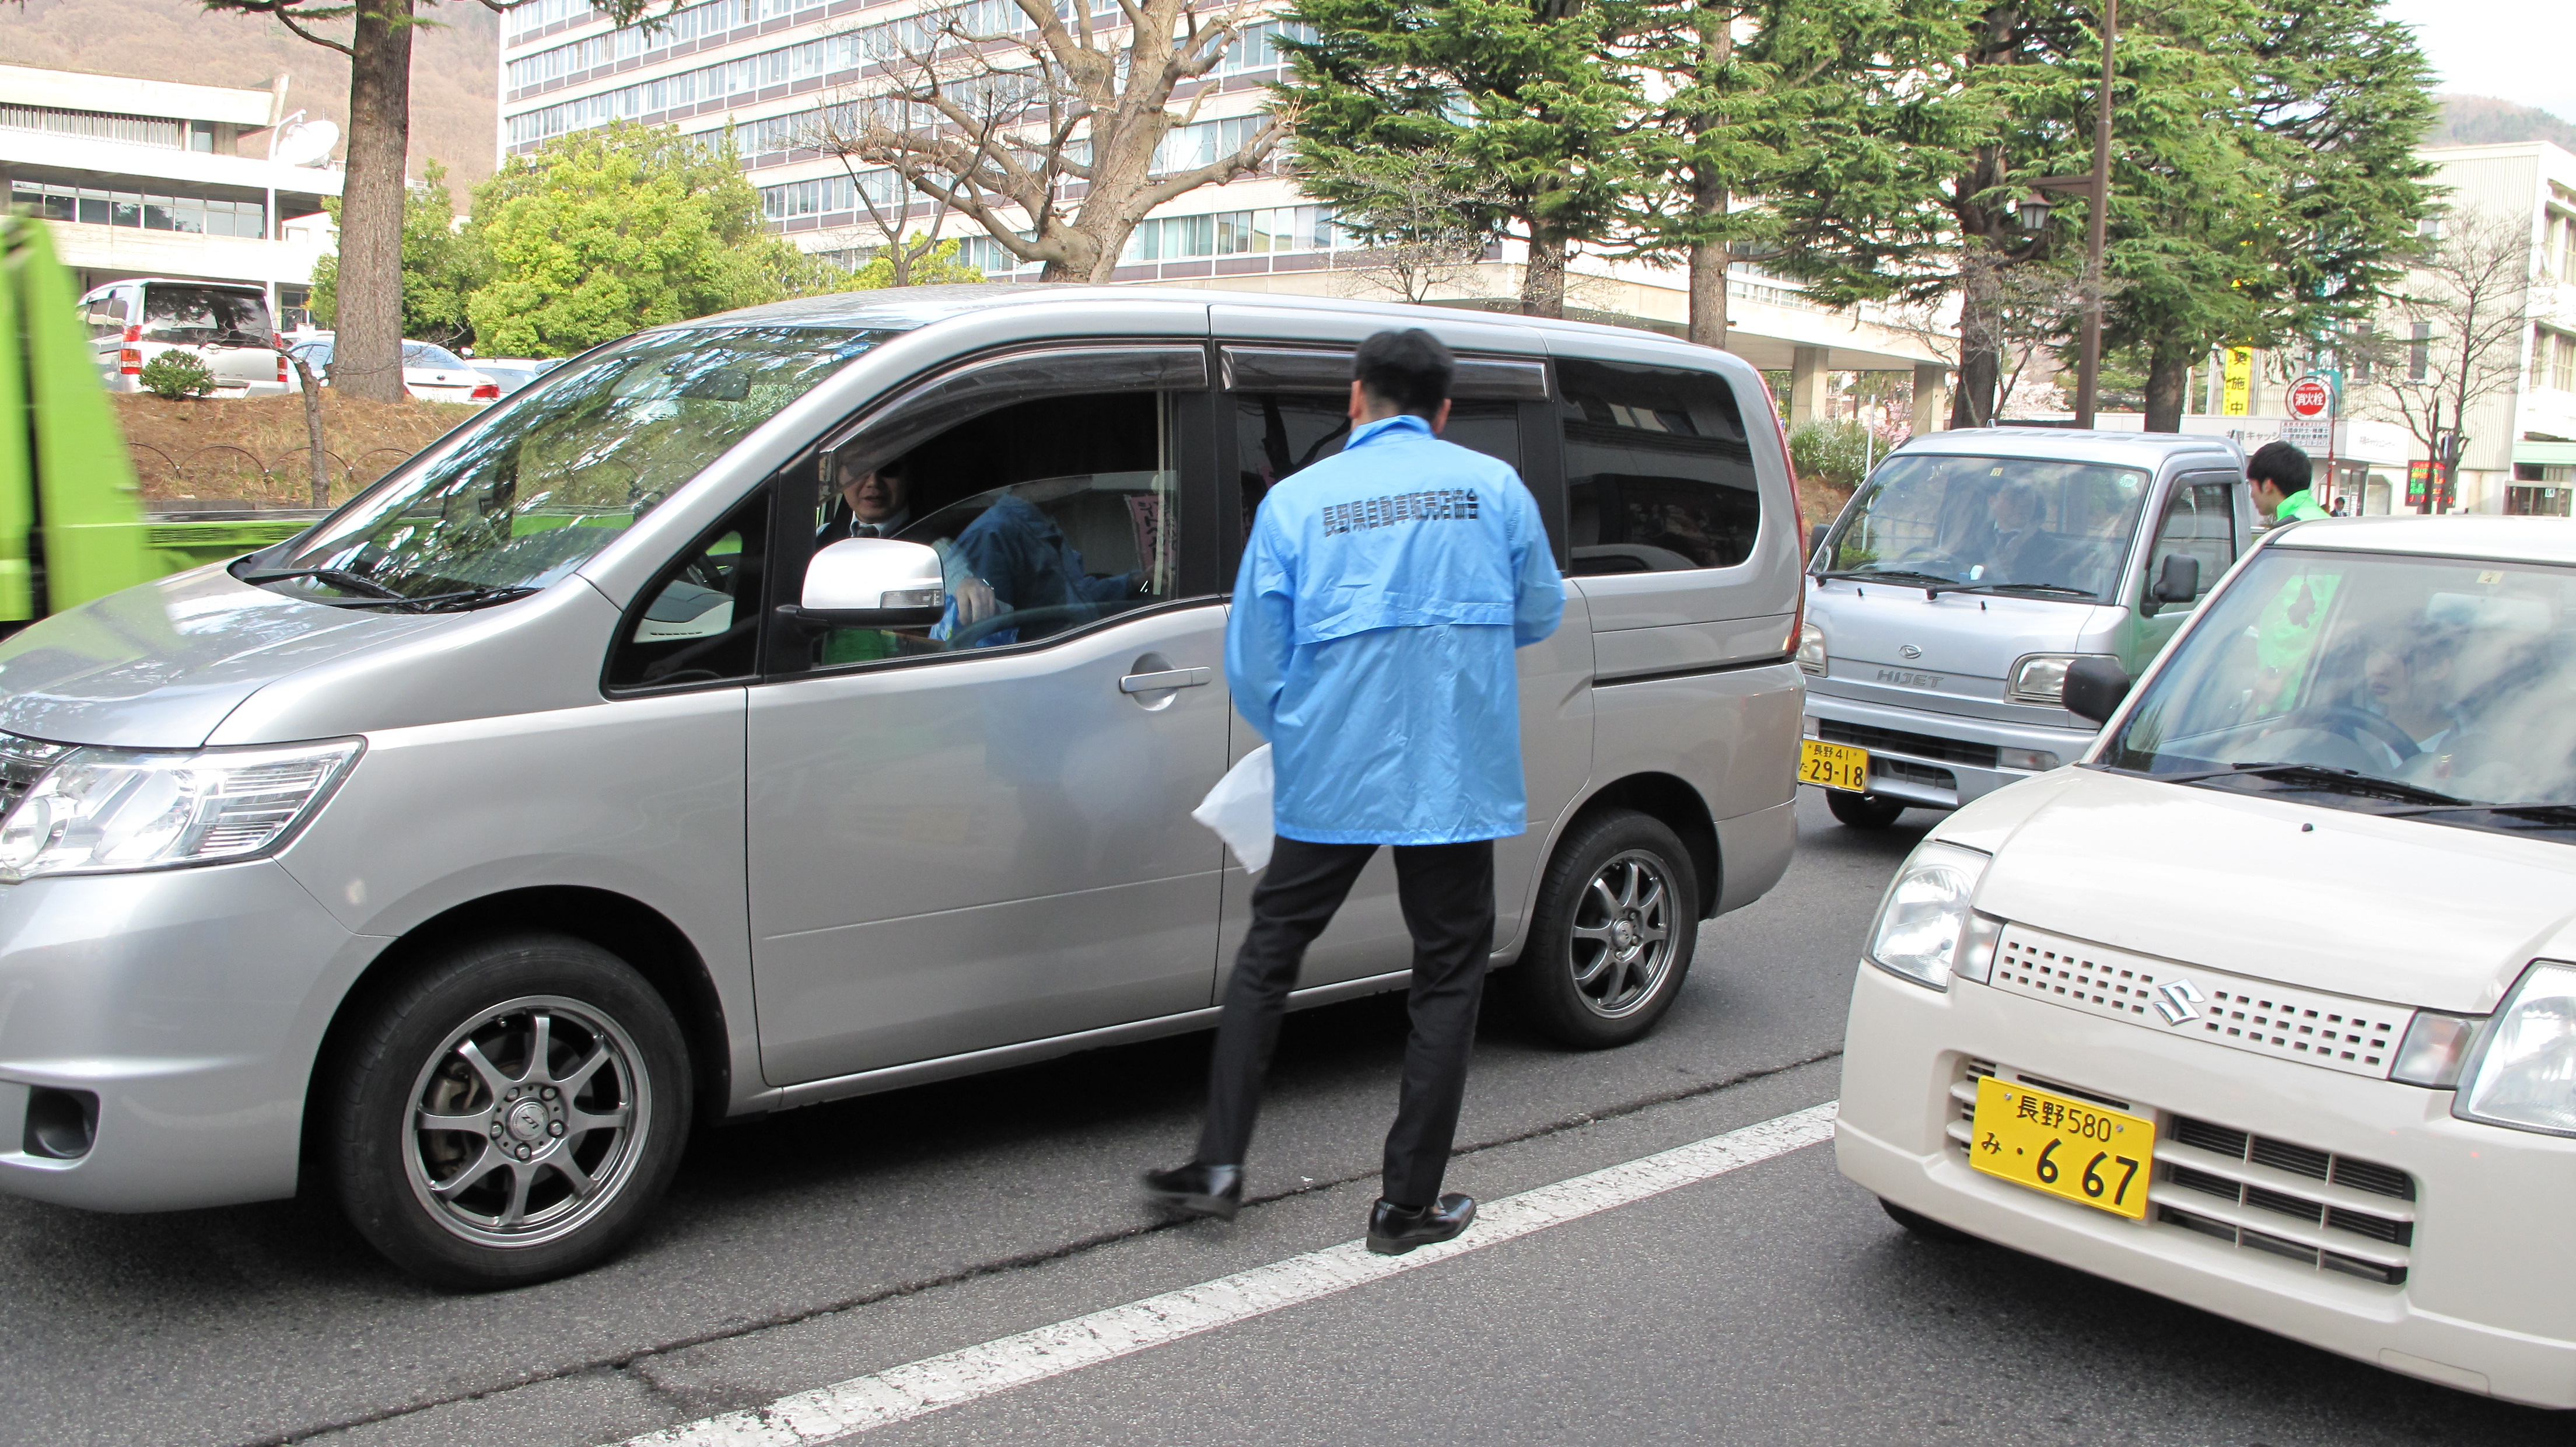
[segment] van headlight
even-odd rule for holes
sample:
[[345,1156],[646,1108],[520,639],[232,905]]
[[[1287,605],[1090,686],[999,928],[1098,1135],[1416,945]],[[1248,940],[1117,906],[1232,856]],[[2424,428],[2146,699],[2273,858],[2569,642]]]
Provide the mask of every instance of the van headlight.
[[1829,662],[1825,637],[1821,629],[1811,622],[1802,626],[1794,659],[1803,672],[1816,676],[1826,676]]
[[2491,1019],[2463,1070],[2452,1113],[2461,1119],[2564,1136],[2576,1136],[2576,964],[2538,960],[2526,971]]
[[1877,966],[1930,988],[1946,990],[1954,975],[1981,982],[1989,975],[2001,922],[1972,910],[1970,901],[1991,857],[1984,852],[1929,840],[1914,850],[1887,889],[1871,928],[1866,958]]
[[2013,702],[2062,707],[2065,679],[2072,663],[2088,656],[2110,656],[2078,654],[2035,654],[2024,656],[2016,661],[2009,675],[2008,698]]
[[[362,740],[346,739],[313,744],[165,751],[78,747],[57,753],[0,821],[0,884],[50,875],[118,872],[232,861],[261,855],[281,846],[316,812],[362,750]],[[11,751],[23,757],[36,751],[23,748]]]

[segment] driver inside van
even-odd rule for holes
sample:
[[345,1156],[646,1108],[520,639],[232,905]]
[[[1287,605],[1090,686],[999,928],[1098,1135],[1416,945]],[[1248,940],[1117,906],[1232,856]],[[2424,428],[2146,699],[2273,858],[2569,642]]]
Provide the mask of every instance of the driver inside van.
[[2015,481],[1998,488],[1989,502],[1989,516],[1996,531],[1987,574],[1989,581],[2016,582],[2051,581],[2045,576],[2052,557],[2051,543],[2043,527],[2045,504],[2033,486]]
[[817,546],[851,537],[894,537],[911,519],[909,475],[902,459],[889,460],[870,468],[859,468],[856,454],[844,454],[836,474],[840,496],[817,535]]

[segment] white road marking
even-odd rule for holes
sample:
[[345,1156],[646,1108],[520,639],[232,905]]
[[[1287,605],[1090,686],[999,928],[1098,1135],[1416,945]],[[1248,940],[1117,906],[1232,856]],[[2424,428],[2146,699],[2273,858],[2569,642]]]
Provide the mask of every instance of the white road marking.
[[628,1439],[621,1447],[804,1447],[838,1440],[1341,1292],[1706,1180],[1831,1138],[1836,1105],[1830,1102],[1481,1205],[1477,1221],[1463,1237],[1397,1257],[1371,1255],[1362,1241],[1352,1241],[1186,1288],[775,1400],[763,1407],[728,1413]]

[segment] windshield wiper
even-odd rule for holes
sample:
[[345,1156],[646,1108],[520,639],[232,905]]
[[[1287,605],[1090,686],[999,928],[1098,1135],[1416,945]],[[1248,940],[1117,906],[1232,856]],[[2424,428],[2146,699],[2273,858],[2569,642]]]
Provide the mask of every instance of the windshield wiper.
[[2450,807],[2478,807],[2456,797],[2404,783],[2354,771],[2300,763],[2257,763],[2189,773],[2145,775],[2161,782],[2192,784],[2231,778],[2257,778],[2361,797],[2375,797],[2409,803]]
[[2054,583],[2004,582],[2000,583],[1967,583],[1942,586],[1937,592],[1976,592],[2001,593],[2028,592],[2062,594],[2091,599],[2097,599],[2099,595],[2092,590]]
[[1955,580],[1927,573],[1901,569],[1881,570],[1841,570],[1821,572],[1814,576],[1820,581],[1845,580],[1860,582],[1892,582],[1914,587],[1925,587],[1928,593],[1936,590],[1955,586]]
[[2576,827],[2576,803],[2533,802],[2482,804],[2459,802],[2450,804],[2385,811],[2391,816],[2416,817],[2437,814],[2470,813],[2499,815],[2554,827]]
[[[372,601],[404,601],[405,595],[352,571],[334,567],[315,567],[234,575],[241,581],[255,585],[295,579],[312,579],[348,591],[367,594]],[[343,602],[352,600],[316,600],[308,601]]]
[[540,588],[526,585],[486,585],[459,591],[405,599],[404,603],[418,612],[453,611],[513,600],[537,593]]

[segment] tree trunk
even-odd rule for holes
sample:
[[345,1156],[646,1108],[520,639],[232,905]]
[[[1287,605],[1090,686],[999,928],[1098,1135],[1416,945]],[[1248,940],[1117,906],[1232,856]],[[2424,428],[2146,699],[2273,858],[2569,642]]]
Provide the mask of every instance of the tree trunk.
[[[1694,241],[1689,254],[1689,341],[1723,350],[1727,345],[1730,257],[1726,242]],[[1699,34],[1707,66],[1712,70],[1732,63],[1734,7],[1701,0]],[[1697,216],[1717,218],[1721,224],[1729,209],[1730,191],[1726,178],[1693,168],[1691,208]],[[1705,123],[1703,118],[1693,120],[1694,140]]]
[[2144,430],[2148,432],[2178,433],[2187,402],[2190,371],[2200,352],[2198,348],[2178,339],[2160,338],[2153,344],[2145,394]]
[[1954,389],[1949,427],[1955,429],[1989,426],[1994,415],[2001,365],[2000,353],[1991,347],[1970,347],[1963,341],[1957,385]]
[[336,338],[330,382],[349,396],[396,402],[405,396],[401,364],[403,282],[401,251],[414,0],[364,0],[354,21],[349,114],[350,128],[340,221]]
[[1730,257],[1725,243],[1694,242],[1690,252],[1688,340],[1718,349],[1727,346]]
[[1525,269],[1521,301],[1524,315],[1562,320],[1565,302],[1567,243],[1563,235],[1534,228]]
[[289,357],[299,381],[308,436],[311,505],[317,508],[328,508],[328,465],[319,381],[306,361],[300,357]]

